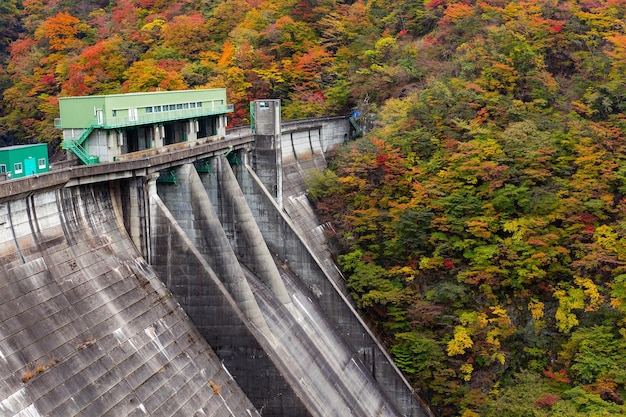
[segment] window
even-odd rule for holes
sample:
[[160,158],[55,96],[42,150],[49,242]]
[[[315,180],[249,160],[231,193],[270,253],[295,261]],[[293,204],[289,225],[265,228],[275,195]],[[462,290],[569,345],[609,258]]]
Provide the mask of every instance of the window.
[[137,108],[129,108],[129,121],[132,122],[137,122],[138,120],[138,115]]
[[146,113],[151,113],[153,112],[153,108],[151,107],[146,107],[145,109]]
[[202,108],[202,103],[201,102],[197,102],[196,105],[196,107],[200,108],[201,106]]
[[154,106],[154,112],[161,112],[161,106]]
[[183,108],[183,105],[181,104],[177,104],[176,107],[177,110],[179,110]]
[[46,167],[46,160],[45,158],[42,158],[38,159],[38,168],[41,169],[45,169]]
[[189,104],[190,108],[195,108],[196,107],[196,103],[191,103]]
[[21,174],[23,172],[22,163],[15,163],[14,166],[14,173],[17,174]]
[[169,110],[171,111],[176,110],[176,105],[169,105]]
[[6,173],[6,165],[4,164],[0,164],[0,173]]
[[184,103],[183,106],[184,109],[188,109],[189,107],[189,103]]
[[117,116],[117,110],[112,110],[112,116],[115,117]]

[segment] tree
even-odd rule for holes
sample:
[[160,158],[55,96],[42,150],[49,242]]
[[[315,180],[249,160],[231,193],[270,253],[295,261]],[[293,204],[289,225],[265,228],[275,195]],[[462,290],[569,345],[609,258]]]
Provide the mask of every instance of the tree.
[[84,48],[77,62],[71,65],[67,74],[66,80],[62,85],[62,92],[64,95],[75,96],[94,94],[108,94],[121,92],[121,87],[124,80],[124,75],[127,65],[125,57],[121,55],[119,50],[123,40],[117,36],[113,36],[108,39],[101,41],[92,46]]
[[126,81],[123,83],[122,92],[140,92],[161,90],[176,90],[183,89],[187,86],[179,73],[161,68],[158,62],[154,60],[149,59],[147,60],[139,61],[132,64],[125,74]]
[[165,24],[162,29],[164,45],[170,47],[179,52],[184,56],[190,58],[196,56],[200,52],[206,49],[208,36],[207,25],[203,16],[198,13],[197,14],[189,15],[176,16],[172,21]]
[[79,19],[67,13],[59,12],[58,14],[44,21],[35,33],[36,39],[47,39],[49,51],[56,52],[74,50],[78,49],[84,45],[81,38],[87,34],[89,29],[87,25],[83,24]]

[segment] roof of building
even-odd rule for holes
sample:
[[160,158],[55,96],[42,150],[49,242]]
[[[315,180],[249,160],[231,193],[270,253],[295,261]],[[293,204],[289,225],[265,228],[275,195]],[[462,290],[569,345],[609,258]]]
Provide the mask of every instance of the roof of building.
[[47,147],[47,143],[38,143],[36,144],[29,144],[17,145],[13,145],[2,147],[0,147],[0,151],[5,151],[9,150],[22,149],[32,147],[39,147],[43,146]]
[[197,93],[216,92],[225,91],[225,88],[208,88],[206,89],[199,89],[177,90],[158,91],[142,92],[121,93],[102,95],[73,96],[59,97],[59,100],[78,99],[108,98],[123,97],[134,97],[153,95],[175,95],[183,93]]

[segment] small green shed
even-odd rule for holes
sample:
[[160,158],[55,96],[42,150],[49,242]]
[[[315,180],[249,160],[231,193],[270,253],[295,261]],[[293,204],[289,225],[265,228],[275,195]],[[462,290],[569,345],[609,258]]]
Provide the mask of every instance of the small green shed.
[[22,145],[9,146],[0,148],[0,174],[5,172],[7,179],[18,178],[43,173],[49,171],[49,165],[47,144],[43,143],[42,144]]

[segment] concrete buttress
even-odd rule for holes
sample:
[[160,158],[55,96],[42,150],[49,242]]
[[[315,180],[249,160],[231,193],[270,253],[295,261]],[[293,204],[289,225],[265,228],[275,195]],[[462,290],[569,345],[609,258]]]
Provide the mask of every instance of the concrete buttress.
[[[155,254],[154,265],[160,276],[193,320],[200,332],[217,352],[256,407],[263,410],[263,415],[274,416],[291,416],[314,417],[303,403],[306,395],[296,393],[284,375],[288,374],[271,346],[275,345],[274,337],[265,324],[258,326],[258,317],[248,317],[228,288],[228,283],[231,278],[226,275],[234,271],[242,272],[239,266],[216,262],[216,258],[227,255],[216,255],[217,252],[233,252],[229,244],[217,248],[206,235],[220,234],[221,226],[212,221],[210,226],[217,226],[218,230],[203,230],[207,225],[192,207],[197,204],[182,196],[191,189],[190,184],[196,174],[184,174],[194,170],[192,166],[180,170],[177,184],[158,184],[158,195],[152,197],[157,208],[152,222]],[[246,304],[256,305],[257,299],[253,296]],[[215,271],[211,264],[217,265]]]
[[242,271],[237,258],[233,251],[193,164],[186,164],[177,168],[176,173],[178,180],[176,185],[161,185],[160,190],[165,203],[183,227],[187,236],[194,238],[194,244],[202,253],[214,271],[220,271],[220,278],[239,307],[261,332],[266,332],[267,328],[260,311]]
[[[211,163],[211,174],[218,181],[205,181],[218,187],[219,202],[220,210],[230,213],[220,222],[213,220],[210,224],[203,220],[211,206],[205,201],[207,194],[197,190],[198,176],[191,166],[177,168],[177,184],[160,184],[157,191],[166,203],[160,206],[162,218],[156,222],[159,228],[165,226],[169,229],[160,233],[157,263],[165,263],[156,267],[212,346],[220,346],[217,351],[251,400],[265,415],[284,416],[341,417],[351,415],[385,417],[401,416],[360,361],[358,355],[352,353],[309,296],[293,283],[277,265],[266,246],[241,190],[225,158],[217,157]],[[223,229],[233,231],[230,241],[241,262],[241,267],[267,328],[261,332],[240,309],[239,304],[228,292],[224,274],[231,270],[218,265],[212,270],[209,259],[226,248],[216,248],[204,236],[224,233]],[[270,281],[264,275],[269,269],[275,272]],[[254,358],[238,353],[245,348]],[[217,227],[220,231],[208,231],[206,227]],[[222,305],[215,296],[222,292]],[[189,195],[200,200],[191,202]],[[195,293],[207,295],[194,298]]]
[[268,248],[251,211],[228,162],[225,157],[217,157],[217,166],[219,186],[223,196],[222,204],[234,213],[235,233],[241,236],[235,236],[233,243],[238,255],[246,266],[250,269],[271,288],[275,295],[282,303],[286,304],[291,302],[277,268],[273,257]]
[[403,415],[409,417],[433,416],[428,406],[417,396],[385,350],[364,322],[338,283],[325,272],[323,264],[317,256],[317,251],[308,246],[309,236],[303,235],[294,226],[290,217],[277,203],[261,179],[257,177],[256,172],[246,163],[236,166],[236,176],[263,235],[265,242],[284,264],[282,269],[293,271],[301,282],[308,287],[310,297],[315,299],[335,328],[364,365],[370,374],[380,383],[380,387],[394,402]]

